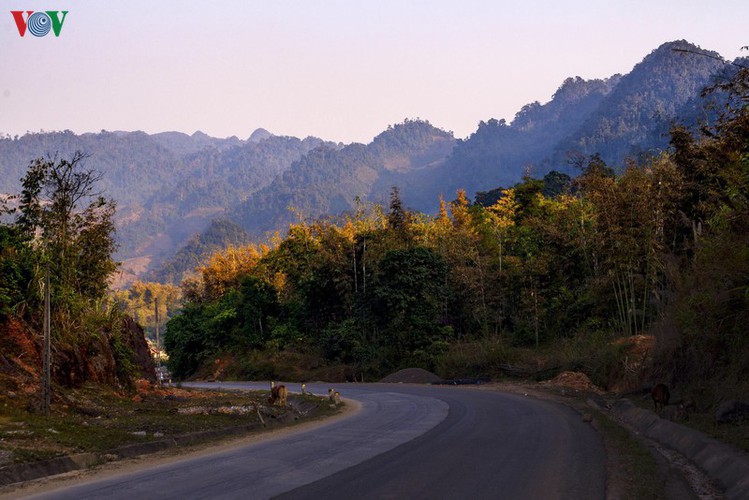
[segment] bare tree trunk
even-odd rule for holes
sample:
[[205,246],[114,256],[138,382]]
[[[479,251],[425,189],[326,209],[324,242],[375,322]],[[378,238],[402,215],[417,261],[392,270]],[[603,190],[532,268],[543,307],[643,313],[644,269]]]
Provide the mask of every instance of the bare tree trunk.
[[43,380],[42,403],[42,412],[44,416],[48,415],[50,410],[51,396],[51,307],[50,278],[49,265],[47,262],[45,271],[44,290],[44,317],[43,362]]
[[353,267],[354,277],[355,293],[358,293],[358,274],[357,270],[356,251],[356,242],[354,238],[353,251]]

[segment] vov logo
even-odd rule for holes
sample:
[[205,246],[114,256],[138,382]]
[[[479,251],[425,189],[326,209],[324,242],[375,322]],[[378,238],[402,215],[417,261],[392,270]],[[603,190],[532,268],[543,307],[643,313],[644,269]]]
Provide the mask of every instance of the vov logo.
[[10,11],[16,24],[20,36],[24,37],[27,31],[37,37],[42,37],[47,35],[50,31],[54,32],[54,36],[59,37],[61,31],[67,15],[69,11]]

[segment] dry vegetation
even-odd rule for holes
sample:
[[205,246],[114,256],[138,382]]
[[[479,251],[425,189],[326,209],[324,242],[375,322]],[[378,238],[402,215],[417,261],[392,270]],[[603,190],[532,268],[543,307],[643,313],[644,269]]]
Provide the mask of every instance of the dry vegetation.
[[312,396],[294,396],[288,407],[268,406],[267,391],[253,392],[224,392],[191,390],[159,387],[141,379],[134,393],[117,392],[104,386],[88,385],[75,390],[56,388],[51,414],[46,417],[27,409],[35,406],[39,394],[10,392],[0,395],[0,466],[45,459],[83,452],[105,453],[123,445],[162,440],[185,434],[229,428],[244,428],[293,422],[302,416],[297,408],[313,409],[304,416],[324,416],[337,411],[330,408],[326,400]]

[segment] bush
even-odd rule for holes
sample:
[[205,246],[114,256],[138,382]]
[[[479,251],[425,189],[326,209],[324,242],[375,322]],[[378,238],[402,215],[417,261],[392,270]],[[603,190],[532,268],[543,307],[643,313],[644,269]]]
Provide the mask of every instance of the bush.
[[500,365],[508,362],[508,352],[500,338],[493,337],[476,341],[455,343],[451,344],[436,358],[435,369],[437,374],[444,379],[488,377],[499,377],[501,373]]

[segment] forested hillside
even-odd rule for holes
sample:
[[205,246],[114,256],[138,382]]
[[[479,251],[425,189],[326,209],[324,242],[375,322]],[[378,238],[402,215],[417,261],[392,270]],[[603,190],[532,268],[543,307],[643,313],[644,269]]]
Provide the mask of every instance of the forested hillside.
[[310,152],[288,170],[278,177],[266,188],[257,192],[232,211],[231,216],[253,235],[260,236],[266,231],[284,228],[297,217],[314,218],[356,209],[356,199],[384,201],[393,182],[399,175],[422,170],[433,172],[453,148],[454,140],[452,135],[421,120],[407,120],[403,123],[393,126],[379,135],[368,145],[352,144],[339,150],[328,147],[318,148]]
[[650,54],[627,75],[587,81],[580,78],[567,78],[547,104],[534,103],[524,106],[511,123],[493,118],[479,124],[477,130],[468,139],[453,141],[443,132],[417,120],[392,127],[366,146],[354,144],[338,151],[321,149],[311,152],[268,186],[231,211],[230,217],[255,237],[262,237],[266,231],[283,230],[291,221],[356,210],[356,200],[382,203],[391,186],[399,186],[405,206],[433,214],[439,196],[452,197],[456,189],[465,189],[470,198],[478,192],[517,183],[527,170],[539,178],[552,170],[575,176],[584,160],[594,154],[620,172],[628,160],[656,155],[667,148],[669,128],[685,114],[685,121],[702,123],[716,116],[714,111],[704,111],[700,91],[724,68],[717,55],[683,41],[665,43]]
[[[325,143],[315,138],[300,139],[288,137],[270,136],[264,139],[222,149],[212,148],[185,156],[181,159],[186,173],[181,176],[170,176],[162,181],[161,191],[150,198],[142,205],[129,210],[122,210],[118,234],[122,244],[119,255],[127,259],[124,266],[127,270],[132,269],[135,276],[149,275],[151,271],[161,268],[165,262],[169,265],[178,250],[190,242],[195,235],[211,227],[211,220],[223,218],[228,208],[241,202],[254,192],[264,187],[306,153]],[[217,244],[224,246],[240,240],[232,238]],[[199,253],[192,256],[193,262],[203,254]]]
[[619,341],[647,331],[656,333],[655,353],[643,359],[645,376],[698,392],[705,405],[715,404],[725,397],[749,396],[749,341],[744,326],[749,316],[749,196],[749,110],[746,106],[749,69],[738,72],[730,88],[742,104],[703,135],[679,126],[671,130],[668,151],[616,171],[597,155],[587,157],[576,180],[554,172],[540,180],[529,176],[474,205],[460,189],[451,203],[442,202],[436,217],[406,210],[397,188],[392,191],[388,206],[364,205],[342,222],[297,222],[273,246],[246,245],[218,253],[197,268],[198,278],[185,283],[183,312],[168,323],[165,341],[174,373],[185,378],[221,364],[227,377],[296,379],[314,373],[371,380],[398,368],[418,366],[432,370],[445,377],[496,377],[522,346],[543,349],[552,360],[583,371],[604,388],[632,361]]
[[124,208],[134,205],[141,205],[161,190],[165,178],[186,176],[186,169],[178,153],[166,147],[152,137],[142,132],[106,132],[77,135],[69,131],[33,133],[14,138],[7,137],[0,139],[0,191],[7,193],[17,192],[20,187],[20,181],[31,161],[39,157],[50,156],[69,157],[76,151],[81,151],[91,156],[86,162],[103,176],[98,187],[106,192]]
[[463,187],[469,194],[517,182],[527,169],[540,178],[552,169],[577,176],[579,160],[597,153],[605,162],[622,170],[627,159],[663,151],[668,145],[668,131],[674,122],[679,121],[684,106],[698,100],[700,92],[723,66],[719,61],[692,52],[716,55],[683,41],[664,44],[647,56],[626,75],[616,75],[604,80],[567,79],[547,104],[532,103],[520,110],[511,123],[495,119],[480,123],[477,131],[464,141],[460,141],[442,170],[439,183],[433,185],[432,190],[447,192]]
[[218,242],[219,228],[231,223],[258,239],[286,230],[290,222],[360,210],[362,203],[385,203],[392,185],[399,187],[404,206],[427,213],[435,213],[439,196],[451,199],[457,189],[465,189],[470,199],[480,192],[513,185],[527,172],[539,179],[552,170],[575,177],[593,153],[620,173],[630,159],[643,160],[666,149],[671,125],[682,121],[695,127],[714,124],[717,112],[725,103],[726,93],[713,93],[710,109],[699,93],[711,81],[726,81],[718,55],[680,40],[659,46],[629,73],[590,81],[578,77],[566,79],[548,103],[534,102],[523,107],[511,122],[488,117],[468,138],[455,140],[451,134],[418,119],[393,125],[366,144],[343,145],[310,138],[277,137],[260,128],[247,139],[216,139],[199,132],[190,136],[172,131],[151,135],[140,132],[106,132],[78,135],[68,132],[39,133],[0,140],[0,192],[17,192],[19,180],[30,160],[43,154],[66,156],[79,149],[90,155],[86,164],[102,173],[101,186],[117,203],[117,258],[124,262],[117,277],[120,283],[143,277],[178,280],[207,249],[200,241],[220,246],[244,241],[238,231],[225,232],[227,240]]
[[720,56],[715,52],[705,51],[685,41],[666,43],[653,51],[629,73],[623,76],[594,112],[590,115],[574,134],[562,140],[556,149],[558,161],[571,151],[587,154],[599,153],[606,162],[622,166],[624,158],[657,153],[668,145],[668,130],[673,123],[681,118],[684,106],[697,97],[705,86],[712,83],[714,75],[722,69],[724,64],[716,59]]
[[[52,144],[106,144],[109,161],[127,161],[132,175],[141,167],[127,148],[140,147],[164,161],[147,164],[166,176],[165,164],[180,172],[167,189],[140,194],[141,216],[126,215],[132,225],[157,214],[184,232],[192,213],[224,210],[212,194],[237,199],[234,220],[217,219],[164,269],[163,280],[182,281],[181,298],[174,287],[140,283],[113,299],[108,290],[117,267],[114,257],[115,201],[100,195],[107,173],[91,169],[94,157],[79,152],[32,160],[22,172],[22,184],[0,200],[0,318],[13,359],[2,353],[3,371],[25,372],[23,357],[38,358],[44,269],[50,266],[57,382],[73,386],[92,380],[127,386],[140,369],[130,341],[134,330],[120,307],[131,307],[143,322],[154,322],[148,311],[159,297],[164,314],[171,314],[164,339],[175,375],[187,378],[222,366],[222,376],[256,378],[374,379],[400,367],[423,367],[448,377],[497,377],[508,364],[575,366],[603,387],[633,365],[621,341],[646,332],[655,336],[655,349],[641,360],[641,375],[692,391],[710,408],[725,399],[749,398],[749,338],[746,334],[749,303],[749,68],[724,64],[714,85],[696,91],[718,99],[722,107],[705,113],[699,127],[671,126],[662,152],[653,150],[622,163],[609,163],[604,152],[575,152],[579,176],[553,170],[541,176],[532,169],[515,182],[506,180],[472,194],[461,188],[435,200],[433,214],[413,209],[400,185],[422,179],[439,180],[461,155],[479,163],[478,143],[488,152],[499,144],[522,144],[531,137],[561,138],[560,120],[579,124],[579,131],[604,122],[602,109],[643,108],[632,122],[621,121],[610,141],[636,142],[663,126],[663,120],[639,129],[622,125],[640,122],[668,92],[637,94],[689,68],[671,57],[688,57],[696,67],[715,58],[679,44],[654,51],[631,75],[598,81],[567,80],[550,104],[526,107],[511,125],[493,120],[456,146],[452,135],[418,119],[394,125],[367,144],[338,145],[255,133],[250,141],[197,139],[197,144],[172,133],[156,138],[141,133],[39,134],[0,141],[10,159],[20,151]],[[688,108],[693,124],[697,100],[689,83],[672,89],[685,103],[662,109],[665,114]],[[659,71],[645,69],[664,58],[666,79],[650,78]],[[258,233],[283,226],[289,229],[262,240]],[[464,179],[476,180],[483,170],[466,167]],[[193,267],[193,276],[183,281],[183,270]],[[571,109],[588,109],[586,119]]]
[[0,139],[0,192],[13,193],[20,189],[20,180],[31,160],[39,156],[66,157],[77,151],[84,151],[86,166],[97,171],[101,177],[98,188],[113,198],[118,208],[116,218],[118,250],[117,258],[124,261],[122,275],[141,275],[170,257],[196,233],[201,232],[230,207],[241,202],[252,192],[265,186],[307,152],[324,142],[314,138],[301,139],[273,136],[267,132],[255,134],[247,142],[236,138],[216,139],[199,132],[192,135],[171,132],[149,135],[142,132],[105,132],[79,135],[67,131],[28,134],[21,137]]

